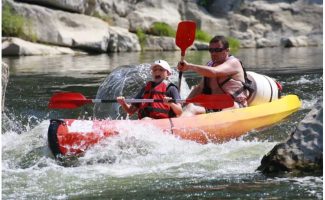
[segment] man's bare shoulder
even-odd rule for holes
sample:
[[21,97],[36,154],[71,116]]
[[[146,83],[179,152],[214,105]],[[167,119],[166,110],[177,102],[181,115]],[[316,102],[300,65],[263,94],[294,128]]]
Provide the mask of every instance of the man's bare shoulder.
[[229,65],[233,68],[239,71],[241,71],[242,67],[241,68],[241,64],[240,62],[237,58],[233,57],[229,59],[224,63],[228,63],[226,64]]

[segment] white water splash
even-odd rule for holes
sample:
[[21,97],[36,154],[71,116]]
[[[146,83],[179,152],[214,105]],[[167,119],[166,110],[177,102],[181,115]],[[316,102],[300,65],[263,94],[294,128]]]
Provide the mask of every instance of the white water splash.
[[[299,85],[310,84],[314,84],[319,82],[319,80],[317,79],[312,79],[308,76],[310,75],[304,75],[300,77],[301,78],[295,81],[286,82],[286,84],[291,85]],[[321,77],[320,77],[321,79],[323,78]]]
[[[179,139],[170,134],[164,133],[152,126],[130,125],[128,119],[119,130],[120,134],[105,140],[87,151],[85,155],[79,159],[79,165],[75,167],[61,167],[54,159],[47,146],[47,134],[49,123],[46,119],[34,128],[21,134],[12,133],[3,133],[2,138],[3,143],[2,150],[3,159],[2,163],[3,199],[19,199],[34,198],[67,199],[74,196],[80,197],[93,191],[100,193],[105,188],[112,190],[121,190],[121,187],[132,188],[137,187],[141,184],[150,184],[150,179],[161,181],[171,178],[187,179],[192,178],[207,179],[231,176],[240,176],[240,174],[254,174],[263,156],[276,144],[268,142],[234,140],[221,144],[215,144],[211,143],[204,145],[191,141]],[[139,178],[143,181],[133,183]],[[150,185],[144,187],[150,189]]]

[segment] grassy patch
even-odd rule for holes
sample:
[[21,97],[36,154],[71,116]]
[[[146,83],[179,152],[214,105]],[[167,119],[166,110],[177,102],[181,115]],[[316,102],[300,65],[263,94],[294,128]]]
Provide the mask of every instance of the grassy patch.
[[138,38],[141,48],[142,52],[144,48],[144,44],[146,39],[146,35],[142,29],[141,28],[137,28],[136,30],[136,34]]
[[176,32],[172,27],[167,24],[163,22],[155,22],[152,26],[148,32],[148,34],[156,35],[158,36],[162,36],[175,37],[176,36]]
[[235,53],[239,50],[240,46],[240,42],[239,40],[232,37],[228,37],[227,40],[228,40],[231,53]]
[[199,41],[208,42],[212,39],[212,36],[205,32],[199,29],[198,30],[197,28],[196,33],[195,39]]
[[19,15],[14,12],[8,3],[4,3],[6,4],[3,6],[2,15],[2,36],[18,37],[29,41],[36,42],[37,38],[36,34],[33,33],[32,28],[32,22]]
[[92,16],[100,19],[104,21],[108,24],[110,25],[114,25],[114,22],[112,18],[113,17],[100,15],[96,10],[92,15]]

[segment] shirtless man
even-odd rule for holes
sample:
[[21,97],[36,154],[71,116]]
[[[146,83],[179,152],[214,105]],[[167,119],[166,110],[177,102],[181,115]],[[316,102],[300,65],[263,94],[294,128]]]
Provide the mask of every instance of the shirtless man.
[[[197,95],[202,94],[229,94],[233,97],[234,101],[234,106],[231,108],[239,108],[247,106],[248,90],[244,87],[245,79],[244,71],[240,61],[235,57],[230,55],[228,42],[224,36],[216,36],[212,38],[209,44],[209,51],[211,56],[211,60],[207,64],[206,66],[189,63],[185,61],[178,63],[177,67],[179,71],[186,71],[190,70],[195,72],[203,76],[202,80],[199,84],[195,86],[187,98],[191,98]],[[192,115],[206,113],[207,109],[198,105],[188,104],[184,109],[182,116],[190,116]]]

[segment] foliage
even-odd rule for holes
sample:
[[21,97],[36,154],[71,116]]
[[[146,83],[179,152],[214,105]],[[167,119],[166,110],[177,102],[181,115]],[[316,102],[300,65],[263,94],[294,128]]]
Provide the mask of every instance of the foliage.
[[2,16],[2,35],[5,36],[17,37],[34,42],[37,40],[37,36],[32,32],[32,22],[17,14],[13,11],[8,3],[5,3],[5,5],[3,5]]
[[236,53],[238,51],[240,47],[240,42],[239,40],[232,37],[228,37],[227,39],[229,43],[230,50],[232,53]]
[[9,5],[10,4],[6,4],[3,6],[2,15],[2,35],[5,36],[18,36],[23,34],[23,28],[25,21],[23,17],[14,14]]
[[195,39],[199,41],[208,42],[212,39],[212,36],[205,32],[199,29],[198,30],[197,28],[196,33]]
[[110,25],[114,25],[114,22],[112,18],[113,17],[100,15],[96,10],[92,15],[92,16],[100,19],[104,21],[108,24]]
[[146,39],[146,35],[142,29],[141,28],[137,28],[136,31],[136,35],[137,35],[142,51],[144,48],[144,44]]
[[155,22],[152,26],[148,32],[148,34],[156,35],[158,36],[162,36],[175,37],[176,36],[176,32],[172,27],[167,24],[163,22]]

